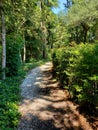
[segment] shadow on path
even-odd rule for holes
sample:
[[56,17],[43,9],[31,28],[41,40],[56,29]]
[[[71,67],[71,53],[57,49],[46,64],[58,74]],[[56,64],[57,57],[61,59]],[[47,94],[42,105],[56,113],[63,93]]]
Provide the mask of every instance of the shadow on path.
[[59,88],[58,83],[54,80],[52,79],[51,70],[52,65],[50,62],[40,67],[38,67],[35,69],[33,69],[27,78],[23,83],[21,89],[22,87],[22,95],[23,99],[21,104],[20,105],[20,109],[19,109],[22,115],[18,128],[18,130],[93,130],[90,125],[82,115],[80,115],[76,109],[77,106],[76,106],[71,102],[67,100],[68,96],[68,92]]

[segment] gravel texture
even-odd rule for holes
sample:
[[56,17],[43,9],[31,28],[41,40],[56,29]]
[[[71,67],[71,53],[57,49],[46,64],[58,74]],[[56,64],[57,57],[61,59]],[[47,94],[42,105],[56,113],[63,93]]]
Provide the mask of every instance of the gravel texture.
[[17,130],[93,130],[89,123],[82,115],[80,115],[76,109],[76,106],[71,102],[67,100],[69,96],[67,91],[63,90],[60,89],[58,84],[52,77],[51,73],[52,63],[50,62],[46,63],[46,64],[36,68],[32,70],[24,80],[22,84],[21,85],[21,93],[22,99],[21,103],[19,107],[19,110],[21,114],[21,117]]

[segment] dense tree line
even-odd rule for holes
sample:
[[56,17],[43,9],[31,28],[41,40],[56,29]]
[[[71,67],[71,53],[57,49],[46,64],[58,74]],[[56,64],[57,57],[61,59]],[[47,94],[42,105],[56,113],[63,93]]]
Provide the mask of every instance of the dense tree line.
[[[51,38],[50,34],[53,33],[52,28],[54,28],[53,24],[55,24],[56,15],[53,13],[51,9],[53,6],[57,6],[57,4],[58,4],[56,0],[53,1],[49,0],[40,0],[42,1],[34,0],[36,1],[30,0],[21,1],[15,0],[17,1],[10,0],[6,0],[8,1],[2,1],[0,2],[1,22],[0,26],[2,29],[2,33],[1,31],[2,37],[1,39],[2,43],[2,78],[5,79],[5,72],[9,75],[17,74],[18,68],[19,70],[18,66],[20,66],[20,63],[18,62],[24,62],[28,61],[32,58],[37,58],[41,57],[43,58],[47,58],[47,49],[48,51],[50,47],[52,42],[52,38]],[[11,71],[11,70],[15,73],[10,73]],[[14,69],[15,67],[16,71]],[[18,60],[17,62],[15,61]],[[7,58],[6,56],[7,54]]]
[[[2,41],[2,46],[0,46],[2,50],[2,60],[1,64],[2,77],[4,80],[5,76],[5,71],[8,75],[12,75],[8,72],[13,68],[15,68],[16,59],[14,62],[14,58],[17,56],[18,61],[16,66],[16,71],[18,70],[18,66],[20,66],[20,63],[24,63],[32,58],[37,58],[41,57],[46,59],[51,48],[56,47],[65,46],[67,43],[67,45],[72,42],[76,42],[78,44],[82,42],[85,43],[90,43],[95,42],[98,38],[98,34],[97,36],[98,30],[98,7],[97,9],[98,1],[96,0],[91,1],[91,0],[87,1],[83,0],[80,1],[76,0],[77,1],[71,0],[66,0],[64,6],[65,4],[65,11],[61,12],[57,15],[53,13],[52,8],[52,7],[56,7],[58,4],[57,0],[52,1],[50,0],[43,0],[39,1],[37,0],[33,1],[31,0],[19,1],[8,0],[4,1],[0,1],[0,9],[1,19],[0,26],[2,31],[1,33],[2,39],[1,37],[0,41]],[[9,53],[11,54],[9,58]],[[1,55],[1,50],[0,53]],[[13,60],[8,60],[11,59]]]

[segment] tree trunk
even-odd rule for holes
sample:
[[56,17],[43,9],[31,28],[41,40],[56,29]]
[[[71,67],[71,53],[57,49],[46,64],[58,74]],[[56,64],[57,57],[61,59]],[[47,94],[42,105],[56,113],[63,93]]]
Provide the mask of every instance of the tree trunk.
[[24,42],[23,54],[23,61],[25,64],[26,58],[26,46]]
[[45,59],[47,58],[46,51],[46,42],[44,38],[43,49],[42,47],[43,51],[43,57],[42,55],[43,59]]
[[80,24],[82,25],[84,33],[84,37],[83,42],[86,43],[87,41],[87,35],[89,28],[89,26],[85,23]]
[[6,67],[6,35],[5,22],[5,18],[2,4],[2,1],[0,0],[1,14],[1,21],[2,35],[1,34],[2,42],[2,79],[4,80],[6,77],[5,69]]
[[43,56],[42,56],[45,60],[47,57],[47,50],[46,52],[47,48],[47,45],[46,47],[47,41],[45,34],[46,36],[45,32],[44,35],[42,39],[43,39]]
[[45,22],[44,9],[44,2],[45,1],[41,0],[41,3],[40,8],[42,16],[40,17],[42,18],[41,21],[41,25],[42,39],[42,43],[43,41],[42,46],[42,55],[43,59],[46,59],[47,57],[46,51],[47,37],[47,33],[46,35],[47,31],[46,26],[45,27]]

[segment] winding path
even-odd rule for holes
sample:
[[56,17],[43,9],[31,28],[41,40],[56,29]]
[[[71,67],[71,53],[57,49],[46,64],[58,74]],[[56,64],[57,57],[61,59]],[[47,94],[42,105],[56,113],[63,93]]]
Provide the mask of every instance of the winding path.
[[51,71],[52,63],[50,62],[46,63],[46,64],[36,68],[31,71],[25,79],[21,85],[21,93],[22,99],[21,103],[19,107],[19,111],[20,111],[22,116],[21,117],[19,125],[17,130],[93,130],[89,124],[83,116],[79,114],[77,110],[76,111],[76,106],[71,102],[67,100],[68,95],[67,91],[63,90],[60,89],[57,82],[56,81],[52,79],[52,76],[50,72]]

